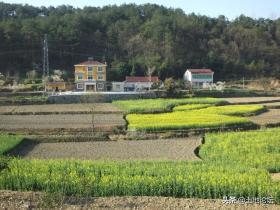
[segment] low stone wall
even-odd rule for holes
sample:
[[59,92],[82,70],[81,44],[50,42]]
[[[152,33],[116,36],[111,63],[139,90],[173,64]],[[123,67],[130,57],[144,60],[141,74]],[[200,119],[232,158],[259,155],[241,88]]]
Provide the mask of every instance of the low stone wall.
[[0,90],[0,97],[9,97],[20,96],[24,96],[28,97],[33,96],[43,96],[44,92],[43,94],[43,91],[34,91],[18,92],[1,92]]
[[50,96],[47,101],[48,104],[63,104],[82,103],[109,103],[113,101],[114,100],[121,100],[140,99],[144,99],[157,98],[157,94],[153,92],[145,93],[126,92],[124,93],[96,93],[82,94],[64,95],[58,95]]

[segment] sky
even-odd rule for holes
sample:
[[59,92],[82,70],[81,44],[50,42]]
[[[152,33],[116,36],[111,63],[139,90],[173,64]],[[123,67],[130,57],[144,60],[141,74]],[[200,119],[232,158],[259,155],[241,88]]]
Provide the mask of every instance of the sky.
[[8,3],[14,3],[27,4],[35,6],[57,6],[63,4],[81,8],[85,6],[97,6],[101,7],[107,5],[118,5],[132,3],[138,4],[153,3],[173,8],[181,8],[188,14],[193,12],[197,14],[210,16],[211,17],[218,17],[219,15],[223,15],[232,20],[242,14],[249,16],[253,18],[266,18],[275,19],[280,18],[280,0],[139,0],[135,1],[131,0],[76,0],[69,1],[65,0],[1,0],[0,1]]

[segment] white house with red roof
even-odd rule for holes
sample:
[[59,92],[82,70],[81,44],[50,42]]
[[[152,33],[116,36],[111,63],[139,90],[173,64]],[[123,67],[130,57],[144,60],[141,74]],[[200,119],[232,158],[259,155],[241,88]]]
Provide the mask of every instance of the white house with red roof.
[[143,91],[148,90],[152,87],[153,84],[159,82],[159,78],[155,76],[151,77],[139,76],[127,76],[125,81],[123,82],[112,82],[112,91],[117,92],[124,92],[122,91],[129,92],[134,91],[139,92]]
[[154,83],[159,82],[159,78],[156,76],[151,77],[137,76],[127,76],[125,82],[125,91],[138,91],[149,90],[152,86]]
[[202,88],[207,86],[208,85],[213,83],[214,76],[214,72],[210,69],[187,69],[184,75],[184,80],[188,82],[192,85],[193,88]]

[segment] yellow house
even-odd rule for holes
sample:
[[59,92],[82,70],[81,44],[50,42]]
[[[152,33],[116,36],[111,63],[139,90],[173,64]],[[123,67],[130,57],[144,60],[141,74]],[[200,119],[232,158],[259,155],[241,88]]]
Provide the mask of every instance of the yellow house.
[[106,77],[107,65],[100,62],[89,59],[90,60],[75,65],[75,79],[76,89],[79,91],[90,91],[94,92],[99,91],[105,91],[106,87]]

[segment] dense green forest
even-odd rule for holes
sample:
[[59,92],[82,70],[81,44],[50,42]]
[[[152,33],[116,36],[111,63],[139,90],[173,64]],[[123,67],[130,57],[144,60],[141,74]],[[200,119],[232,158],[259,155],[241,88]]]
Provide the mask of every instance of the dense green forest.
[[36,7],[25,5],[0,3],[0,72],[12,75],[18,72],[22,75],[27,71],[34,69],[41,73],[42,65],[42,45],[44,34],[48,34],[50,68],[66,70],[71,74],[73,70],[73,65],[85,60],[91,55],[96,60],[107,62],[109,67],[108,78],[112,80],[122,80],[127,75],[145,75],[151,72],[163,79],[168,77],[181,78],[186,68],[212,68],[215,72],[215,80],[239,79],[243,77],[250,78],[258,78],[263,76],[280,78],[280,20],[260,19],[254,19],[242,15],[231,22],[224,15],[217,18],[185,13],[180,9],[171,9],[152,4],[138,5],[107,6],[102,8],[90,7],[79,9],[70,6],[48,7]]

